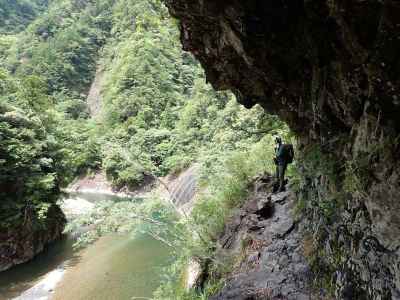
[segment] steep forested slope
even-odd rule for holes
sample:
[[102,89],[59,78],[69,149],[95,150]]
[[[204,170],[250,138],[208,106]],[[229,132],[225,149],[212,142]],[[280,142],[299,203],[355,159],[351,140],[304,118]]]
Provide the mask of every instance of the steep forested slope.
[[[65,221],[62,212],[55,204],[60,193],[60,187],[64,186],[78,173],[87,167],[96,165],[96,155],[90,146],[89,126],[86,120],[86,106],[80,93],[90,81],[91,73],[91,61],[95,60],[96,49],[102,44],[88,33],[89,25],[83,21],[95,16],[96,12],[88,6],[77,6],[68,1],[53,3],[48,11],[37,17],[35,21],[23,31],[14,36],[7,34],[1,35],[1,59],[2,65],[0,81],[1,91],[1,159],[2,165],[0,191],[2,200],[0,210],[2,220],[1,269],[6,268],[29,259],[43,248],[46,243],[60,236]],[[88,52],[90,57],[88,62],[84,61]],[[9,8],[7,2],[3,9]],[[82,11],[81,16],[75,14]]]
[[0,195],[1,199],[0,208],[1,221],[0,248],[1,257],[0,264],[0,270],[6,269],[15,264],[29,260],[32,256],[41,251],[46,243],[59,237],[63,228],[65,220],[61,211],[55,204],[59,194],[59,185],[63,180],[64,172],[70,172],[61,165],[62,149],[57,130],[54,126],[57,121],[47,110],[51,103],[40,80],[35,77],[27,77],[23,81],[13,80],[6,72],[0,72],[0,165],[1,169],[0,180]]
[[[171,19],[165,7],[158,1],[121,1],[116,2],[112,12],[112,25],[111,35],[102,51],[101,65],[104,78],[104,84],[102,94],[104,110],[102,124],[108,133],[101,138],[102,165],[107,174],[116,186],[141,184],[145,177],[165,175],[171,171],[178,171],[198,158],[201,152],[207,150],[217,158],[217,153],[233,151],[238,148],[245,149],[261,138],[263,134],[251,134],[264,128],[279,128],[283,125],[275,118],[265,115],[259,106],[249,113],[237,106],[231,93],[216,93],[206,84],[202,70],[192,56],[181,51],[176,23]],[[247,124],[248,131],[243,130],[243,124]]]
[[44,11],[48,4],[48,0],[0,0],[0,33],[15,33],[24,30],[25,27],[37,17],[40,13]]
[[[178,171],[195,161],[201,161],[211,169],[236,152],[245,153],[255,143],[262,139],[263,133],[277,129],[286,132],[283,124],[273,117],[268,116],[258,106],[249,112],[237,105],[231,93],[217,93],[208,85],[198,64],[190,54],[181,52],[178,29],[160,0],[113,0],[93,1],[63,0],[47,2],[2,2],[2,11],[13,12],[10,16],[21,16],[20,4],[38,8],[28,16],[11,18],[21,26],[19,30],[9,30],[8,25],[1,25],[4,33],[0,34],[1,90],[1,165],[0,190],[1,196],[0,213],[7,243],[0,245],[2,269],[28,259],[43,248],[45,243],[59,236],[64,222],[62,214],[55,205],[61,188],[66,185],[77,175],[95,170],[103,169],[116,188],[127,186],[133,188],[143,183],[148,178]],[[101,88],[103,110],[99,118],[90,119],[86,101],[89,88],[98,67],[102,69],[105,81]],[[17,251],[20,242],[28,245],[35,250],[28,253]],[[50,236],[46,235],[51,227],[56,229]],[[22,237],[16,232],[27,232]],[[39,231],[43,238],[36,238]]]

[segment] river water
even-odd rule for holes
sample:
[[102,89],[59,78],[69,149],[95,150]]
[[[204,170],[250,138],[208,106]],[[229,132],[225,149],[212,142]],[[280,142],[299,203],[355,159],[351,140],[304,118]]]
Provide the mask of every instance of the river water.
[[[67,236],[63,239],[52,244],[42,253],[29,262],[15,267],[7,271],[0,273],[0,299],[39,300],[51,299],[64,300],[87,300],[91,299],[102,300],[146,299],[150,297],[160,283],[162,274],[161,270],[171,262],[170,249],[159,241],[147,236],[131,237],[127,235],[110,235],[101,238],[96,242],[79,251],[73,251],[73,240]],[[78,194],[71,199],[70,205],[76,210],[81,206],[88,210],[91,206],[87,203],[105,200],[115,200],[114,196],[102,196]]]

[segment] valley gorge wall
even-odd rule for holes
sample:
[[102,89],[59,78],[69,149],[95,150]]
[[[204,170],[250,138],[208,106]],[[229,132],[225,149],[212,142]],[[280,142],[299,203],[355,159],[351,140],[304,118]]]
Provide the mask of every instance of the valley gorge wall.
[[66,219],[64,214],[59,206],[55,204],[52,204],[47,211],[45,220],[43,221],[38,220],[39,218],[36,213],[30,210],[25,210],[24,220],[17,225],[6,228],[2,227],[0,233],[0,272],[8,269],[16,265],[27,262],[32,259],[41,252],[51,243],[61,238],[66,223]]
[[279,115],[298,136],[298,143],[301,180],[297,191],[302,217],[307,220],[307,229],[312,241],[309,260],[314,273],[316,285],[327,289],[335,299],[400,299],[400,150],[400,1],[339,0],[270,0],[266,1],[166,0],[170,13],[180,20],[181,38],[184,50],[192,52],[201,63],[211,84],[218,90],[230,89],[236,94],[238,101],[248,108],[259,103],[268,112]]

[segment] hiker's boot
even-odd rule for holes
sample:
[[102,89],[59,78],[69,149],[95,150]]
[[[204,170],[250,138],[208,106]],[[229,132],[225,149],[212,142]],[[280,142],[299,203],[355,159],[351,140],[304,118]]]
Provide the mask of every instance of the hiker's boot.
[[279,182],[275,182],[277,183],[274,183],[272,188],[272,192],[275,193],[279,190]]
[[282,192],[286,190],[285,187],[285,180],[281,179],[283,180],[280,180],[279,185],[278,192]]

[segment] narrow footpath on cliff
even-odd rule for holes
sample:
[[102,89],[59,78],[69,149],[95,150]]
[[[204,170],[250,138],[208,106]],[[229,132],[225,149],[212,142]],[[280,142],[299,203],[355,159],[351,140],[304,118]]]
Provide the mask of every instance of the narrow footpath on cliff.
[[267,176],[257,177],[252,186],[253,190],[245,204],[235,212],[231,220],[227,223],[223,233],[218,242],[217,255],[235,255],[240,257],[240,261],[227,279],[226,284],[211,300],[236,299],[317,299],[315,291],[311,286],[312,277],[310,268],[304,256],[305,251],[303,227],[302,219],[296,217],[295,211],[296,203],[296,196],[289,188],[286,192],[272,193],[274,178]]

